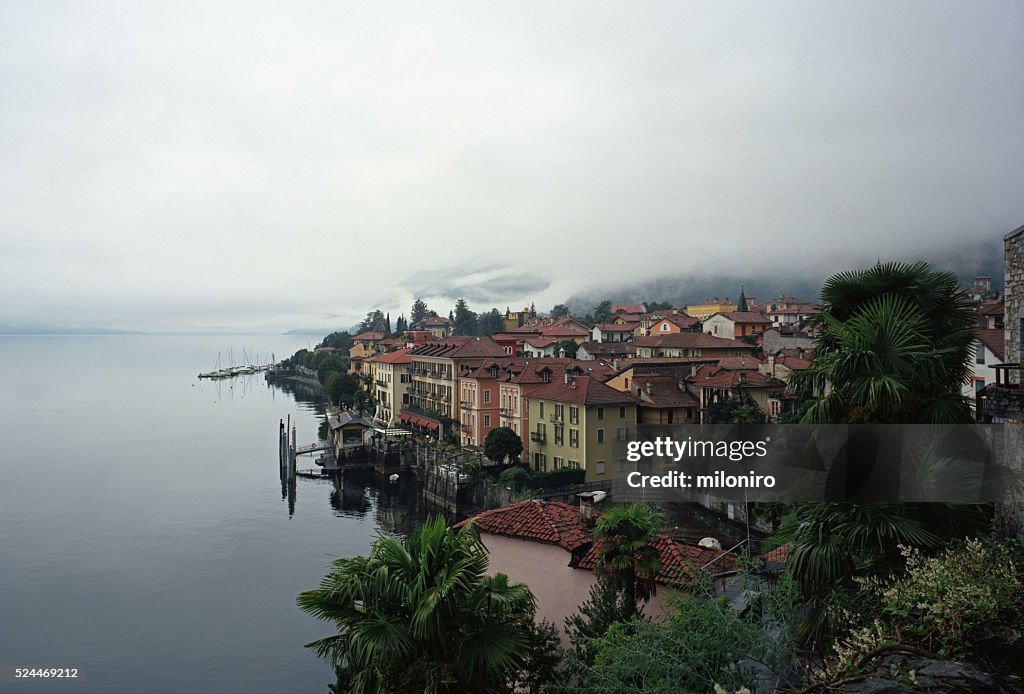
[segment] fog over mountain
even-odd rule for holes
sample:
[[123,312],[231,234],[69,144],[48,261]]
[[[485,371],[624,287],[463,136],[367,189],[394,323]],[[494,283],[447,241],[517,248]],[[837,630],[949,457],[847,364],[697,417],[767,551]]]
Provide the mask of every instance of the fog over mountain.
[[170,3],[0,3],[0,183],[6,195],[0,210],[0,323],[5,330],[62,329],[279,333],[291,329],[331,330],[355,324],[373,307],[398,316],[418,296],[444,313],[461,296],[477,311],[557,303],[648,283],[663,299],[737,293],[741,281],[759,295],[812,292],[828,274],[885,258],[930,258],[970,276],[1007,232],[1024,222],[1019,182],[1024,181],[1023,3],[964,3],[930,0],[868,4],[797,1],[739,4],[667,1],[637,4],[605,1],[397,3],[260,2],[245,5],[193,0]]

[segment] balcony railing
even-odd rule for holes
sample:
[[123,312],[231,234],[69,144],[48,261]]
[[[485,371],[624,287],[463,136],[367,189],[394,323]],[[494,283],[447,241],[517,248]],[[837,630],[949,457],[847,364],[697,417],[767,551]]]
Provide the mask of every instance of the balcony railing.
[[551,414],[549,418],[550,421],[556,423],[562,423],[564,420],[564,416],[559,414]]
[[504,407],[499,409],[500,416],[505,417],[516,417],[517,415],[513,408],[508,408]]
[[537,443],[546,443],[546,434],[539,432],[531,432],[530,437],[530,441]]

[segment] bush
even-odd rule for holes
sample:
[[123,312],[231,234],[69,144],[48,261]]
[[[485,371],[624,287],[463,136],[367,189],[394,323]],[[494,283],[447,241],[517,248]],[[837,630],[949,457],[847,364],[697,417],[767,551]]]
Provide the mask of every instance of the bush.
[[859,654],[885,644],[896,643],[926,649],[946,658],[969,658],[980,654],[978,641],[997,637],[1001,629],[1019,627],[1024,613],[1024,583],[1013,558],[1017,551],[1015,543],[972,539],[959,546],[948,548],[938,557],[926,557],[917,548],[900,547],[907,562],[904,574],[857,579],[860,589],[852,605],[836,609],[834,617],[846,626],[845,636],[837,641],[836,649],[842,661],[853,661]]

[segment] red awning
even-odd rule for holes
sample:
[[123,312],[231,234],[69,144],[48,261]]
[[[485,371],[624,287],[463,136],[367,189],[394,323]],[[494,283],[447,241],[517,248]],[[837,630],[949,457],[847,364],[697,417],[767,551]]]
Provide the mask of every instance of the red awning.
[[399,420],[403,422],[409,422],[412,420],[412,416],[408,413],[404,412],[401,412],[399,416]]
[[438,423],[433,421],[425,420],[425,423],[428,428],[432,430],[436,430],[440,427]]
[[412,416],[410,422],[416,425],[422,426],[424,424],[425,420],[417,416]]

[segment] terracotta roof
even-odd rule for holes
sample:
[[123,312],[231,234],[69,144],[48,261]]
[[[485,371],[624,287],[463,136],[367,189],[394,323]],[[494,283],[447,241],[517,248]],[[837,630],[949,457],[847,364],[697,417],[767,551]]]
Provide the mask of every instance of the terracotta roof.
[[586,342],[579,346],[581,349],[585,349],[588,354],[593,355],[608,355],[635,354],[636,350],[635,344],[631,342],[606,342],[602,343],[594,342]]
[[[715,575],[731,571],[735,568],[736,554],[719,549],[707,548],[682,543],[666,535],[659,535],[654,545],[658,552],[658,556],[662,568],[656,579],[659,583],[670,585],[682,583],[692,580],[696,572],[702,570],[711,575]],[[578,564],[577,568],[594,570],[601,542],[596,542],[590,548]]]
[[412,348],[403,348],[374,357],[368,361],[376,363],[393,364],[407,364],[412,362],[410,354]]
[[540,399],[582,405],[636,403],[638,399],[630,394],[618,391],[589,376],[583,376],[571,380],[570,383],[560,382],[553,382],[533,392],[528,396],[532,399]]
[[1005,306],[1003,300],[996,300],[992,301],[987,301],[981,304],[977,311],[981,314],[986,315],[1003,316],[1005,312]]
[[678,315],[665,316],[658,319],[652,323],[652,327],[663,321],[666,321],[674,324],[682,329],[687,329],[699,324],[701,321],[697,318],[683,314]]
[[610,312],[614,315],[619,313],[628,314],[642,314],[646,313],[646,307],[643,305],[613,305]]
[[588,530],[581,525],[579,508],[564,503],[530,500],[496,509],[485,511],[471,518],[457,524],[452,528],[457,529],[472,521],[482,532],[557,545],[571,552],[592,542]]
[[384,338],[384,332],[368,331],[354,336],[352,341],[378,341]]
[[794,356],[784,355],[775,358],[775,363],[785,367],[793,371],[805,370],[811,367],[811,360]]
[[640,323],[638,322],[627,322],[623,324],[607,323],[596,324],[594,328],[603,332],[633,332]]
[[571,326],[553,326],[549,327],[544,327],[540,328],[541,334],[546,337],[572,337],[589,336],[589,331],[575,328]]
[[978,334],[979,340],[1003,362],[1005,359],[1005,331],[1002,329],[979,329]]
[[719,367],[728,370],[757,370],[762,363],[757,357],[749,356],[745,357],[730,357],[722,358],[717,361]]
[[668,376],[641,377],[634,376],[633,385],[640,391],[641,407],[663,408],[670,407],[697,407],[699,404],[693,396],[679,387],[679,381],[675,378]]
[[559,344],[559,340],[553,338],[543,337],[538,337],[536,338],[529,338],[524,341],[525,344],[538,349],[544,349],[555,344]]
[[717,337],[704,333],[681,332],[664,335],[653,335],[639,338],[633,341],[639,347],[662,348],[711,349],[744,349],[752,352],[754,346],[741,341]]
[[744,312],[734,311],[732,312],[719,312],[713,315],[722,316],[735,323],[760,324],[770,324],[773,322],[762,314],[754,312]]
[[765,562],[771,562],[784,563],[787,561],[789,552],[791,548],[791,543],[786,543],[778,547],[757,557],[759,559]]
[[705,388],[725,388],[729,389],[744,388],[767,388],[772,387],[785,388],[785,383],[780,380],[771,377],[754,370],[729,370],[714,366],[701,368],[690,380],[695,386]]
[[450,320],[446,318],[438,316],[424,318],[418,323],[419,325],[428,326],[432,325],[437,326],[446,326],[451,324]]
[[499,358],[508,356],[503,347],[489,337],[479,337],[457,336],[446,338],[441,341],[425,343],[412,349],[410,354],[414,356],[454,358],[493,357]]

